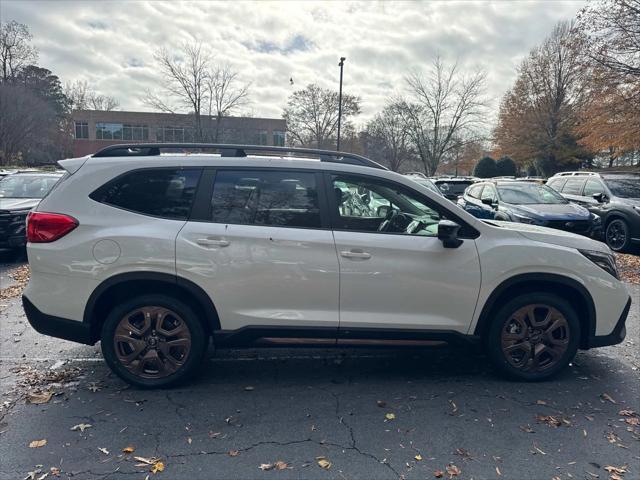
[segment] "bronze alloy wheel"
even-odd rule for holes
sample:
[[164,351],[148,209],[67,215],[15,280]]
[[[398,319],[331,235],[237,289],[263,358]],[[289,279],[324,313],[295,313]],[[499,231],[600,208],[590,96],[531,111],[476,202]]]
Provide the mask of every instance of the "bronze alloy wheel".
[[181,317],[169,309],[157,306],[147,306],[133,310],[126,314],[119,322],[116,328],[113,341],[117,360],[131,373],[139,377],[150,379],[157,379],[166,377],[176,372],[188,358],[192,343],[190,330]]
[[544,304],[530,304],[515,311],[504,325],[501,336],[501,345],[504,356],[510,365],[522,371],[531,372],[541,372],[553,367],[557,362],[561,360],[568,347],[570,339],[570,329],[566,318],[558,309]]

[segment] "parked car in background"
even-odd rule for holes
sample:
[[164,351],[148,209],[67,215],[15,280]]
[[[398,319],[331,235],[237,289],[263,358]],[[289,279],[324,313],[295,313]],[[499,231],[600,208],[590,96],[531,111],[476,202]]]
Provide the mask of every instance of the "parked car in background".
[[502,222],[482,222],[425,187],[366,158],[348,153],[284,147],[223,145],[201,146],[215,151],[201,156],[175,152],[179,148],[193,152],[194,144],[131,144],[107,147],[92,156],[59,162],[69,173],[29,215],[27,251],[32,273],[23,295],[24,310],[31,325],[41,333],[88,344],[100,341],[105,362],[124,380],[143,387],[165,387],[186,379],[196,371],[212,339],[216,347],[311,345],[391,345],[408,340],[414,346],[434,340],[480,342],[497,368],[508,376],[522,380],[542,380],[561,372],[573,359],[577,350],[621,343],[632,299],[619,276],[609,247],[591,239],[536,226]]
[[547,184],[563,195],[566,199],[584,206],[602,219],[604,239],[611,249],[615,251],[625,251],[634,243],[640,243],[640,173],[613,172],[609,173],[581,172],[562,172],[549,179]]
[[491,219],[539,225],[585,235],[597,235],[601,226],[600,218],[583,207],[569,202],[553,189],[547,186],[532,182],[502,181],[498,180],[481,182],[469,187],[459,201],[458,205],[470,213],[479,218]]
[[443,176],[439,177],[433,177],[431,179],[441,192],[444,197],[454,202],[455,203],[464,192],[467,187],[478,181],[478,179],[471,177],[464,177],[460,176],[456,177],[450,177]]
[[437,194],[443,196],[442,192],[440,190],[432,180],[427,177],[423,174],[417,173],[409,173],[404,175],[419,184],[427,188]]
[[51,173],[30,172],[28,173],[16,173],[5,176],[0,180],[0,248],[17,248],[22,247],[26,244],[25,223],[28,212],[39,203],[44,196],[49,192],[61,177],[62,173],[55,172]]

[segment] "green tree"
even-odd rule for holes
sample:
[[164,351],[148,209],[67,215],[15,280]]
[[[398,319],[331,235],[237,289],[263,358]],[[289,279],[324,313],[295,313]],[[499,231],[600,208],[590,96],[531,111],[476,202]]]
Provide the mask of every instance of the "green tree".
[[516,176],[517,172],[517,168],[515,162],[511,158],[507,156],[502,156],[496,163],[498,174],[498,176]]
[[478,161],[474,169],[474,176],[481,178],[490,178],[494,177],[498,175],[498,171],[496,161],[492,158],[488,156],[485,156]]

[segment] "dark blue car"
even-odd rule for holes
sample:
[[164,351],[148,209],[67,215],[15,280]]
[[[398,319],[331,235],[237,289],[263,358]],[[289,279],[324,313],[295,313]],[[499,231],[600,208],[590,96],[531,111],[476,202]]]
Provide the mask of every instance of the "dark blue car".
[[459,206],[478,218],[491,219],[524,223],[548,227],[585,235],[593,236],[598,234],[601,227],[601,219],[585,208],[569,202],[552,188],[532,182],[500,181],[487,181],[474,184],[466,189],[463,196],[457,201]]

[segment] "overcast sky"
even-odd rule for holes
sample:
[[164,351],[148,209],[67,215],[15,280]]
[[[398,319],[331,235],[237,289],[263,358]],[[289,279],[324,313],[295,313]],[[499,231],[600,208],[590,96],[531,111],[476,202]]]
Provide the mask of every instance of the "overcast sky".
[[312,81],[337,89],[339,75],[338,58],[345,55],[344,90],[361,97],[363,113],[357,123],[362,123],[381,109],[389,95],[403,92],[405,86],[403,78],[411,69],[419,69],[439,53],[447,61],[458,61],[463,69],[485,68],[488,73],[488,94],[495,106],[514,80],[517,66],[530,49],[542,41],[557,21],[572,18],[584,3],[579,1],[423,2],[228,2],[215,2],[140,1],[118,2],[97,1],[73,2],[50,1],[40,2],[1,0],[0,7],[2,21],[16,20],[29,26],[40,54],[39,64],[53,71],[63,81],[86,80],[101,92],[118,98],[122,110],[148,110],[140,100],[146,88],[157,88],[158,78],[152,53],[161,46],[172,50],[185,41],[201,40],[210,46],[218,61],[232,64],[244,80],[251,83],[251,111],[255,116],[280,117],[288,94]]

